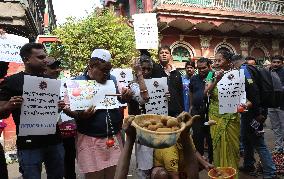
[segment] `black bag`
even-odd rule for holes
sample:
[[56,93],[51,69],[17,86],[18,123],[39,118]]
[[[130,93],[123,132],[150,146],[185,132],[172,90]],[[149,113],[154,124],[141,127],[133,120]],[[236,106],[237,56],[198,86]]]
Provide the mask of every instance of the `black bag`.
[[283,98],[283,93],[282,84],[280,79],[278,75],[275,71],[271,71],[267,69],[263,68],[259,68],[258,70],[260,79],[258,81],[259,84],[258,85],[260,90],[261,106],[267,108],[275,108],[280,107],[280,106],[284,99]]

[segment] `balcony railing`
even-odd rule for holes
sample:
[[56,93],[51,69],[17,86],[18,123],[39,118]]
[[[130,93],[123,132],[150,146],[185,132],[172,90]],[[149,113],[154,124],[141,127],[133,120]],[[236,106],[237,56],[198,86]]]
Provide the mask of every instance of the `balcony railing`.
[[193,7],[206,8],[222,10],[231,11],[235,11],[251,13],[265,14],[272,15],[284,15],[284,1],[274,0],[220,0],[153,0],[153,7],[154,9],[162,5],[173,5],[187,7]]

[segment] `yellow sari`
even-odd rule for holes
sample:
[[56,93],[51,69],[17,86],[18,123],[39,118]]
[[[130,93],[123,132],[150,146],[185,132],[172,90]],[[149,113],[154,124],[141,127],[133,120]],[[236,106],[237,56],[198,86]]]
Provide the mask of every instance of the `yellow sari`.
[[[218,93],[216,86],[211,96],[209,111],[209,118],[217,122],[217,125],[211,126],[211,134],[213,142],[213,162],[215,167],[232,167],[238,170],[239,161],[240,157],[239,155],[240,135],[240,117],[238,113],[230,114],[219,114],[219,108]],[[235,177],[238,178],[238,175]]]

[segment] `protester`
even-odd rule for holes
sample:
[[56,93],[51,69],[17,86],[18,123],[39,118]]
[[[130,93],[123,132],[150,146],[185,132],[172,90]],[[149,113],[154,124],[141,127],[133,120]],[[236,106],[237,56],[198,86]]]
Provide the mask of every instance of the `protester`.
[[212,139],[211,137],[210,130],[210,126],[208,125],[203,125],[209,120],[208,115],[208,109],[209,105],[208,96],[204,93],[206,81],[209,81],[212,77],[212,73],[210,70],[210,60],[206,58],[200,58],[197,62],[197,64],[198,74],[192,76],[190,80],[191,82],[189,86],[190,108],[191,115],[200,115],[201,119],[195,122],[192,127],[193,131],[193,140],[197,150],[201,155],[204,155],[204,139],[206,139],[208,146],[208,154],[209,162],[212,163],[213,159]]
[[[7,166],[6,162],[4,149],[0,141],[0,173],[2,178],[3,176],[3,179],[8,179],[8,173]],[[8,68],[9,63],[7,62],[0,62],[0,84],[2,80],[2,78],[4,78],[6,76]],[[0,132],[0,136],[1,138],[1,134]]]
[[[200,155],[196,154],[197,153],[195,149],[191,138],[188,134],[193,121],[191,120],[186,122],[186,126],[185,130],[181,133],[179,141],[183,149],[182,152],[184,165],[182,166],[186,175],[186,179],[199,179],[198,170],[199,162],[207,169],[214,167],[205,161],[204,161]],[[127,133],[127,137],[125,145],[119,160],[119,163],[116,172],[114,179],[123,179],[127,178],[127,176],[130,164],[131,156],[132,151],[136,136],[136,132],[135,128],[131,124],[133,118],[129,117],[131,118],[126,119],[124,123],[124,129]],[[178,179],[180,176],[173,176],[171,172],[167,171],[166,166],[162,165],[163,166],[154,167],[151,171],[151,179],[166,179],[173,178]],[[184,113],[179,116],[186,115]],[[165,155],[164,158],[168,158]]]
[[[273,131],[276,138],[275,142],[275,146],[274,151],[277,152],[284,152],[284,101],[282,101],[282,103],[280,107],[278,108],[269,108],[268,111],[268,115],[271,122],[272,128]],[[273,56],[271,60],[271,64],[270,71],[276,72],[282,83],[282,88],[284,93],[284,72],[283,61],[283,57],[279,55],[275,55],[277,56]]]
[[[265,143],[264,138],[264,134],[260,132],[263,128],[263,124],[266,118],[267,114],[267,110],[261,107],[260,100],[260,90],[258,86],[260,78],[257,68],[251,65],[245,65],[245,60],[240,56],[235,56],[231,59],[233,64],[236,69],[244,69],[245,78],[245,85],[246,95],[247,101],[245,106],[248,110],[242,113],[241,130],[244,136],[242,137],[244,149],[244,159],[243,166],[239,168],[239,170],[246,173],[251,175],[255,175],[256,169],[254,165],[255,161],[254,156],[254,152],[255,148],[259,155],[263,168],[263,178],[268,179],[276,179],[276,169],[274,164],[272,160],[271,154],[268,149]],[[253,119],[260,123],[257,131],[251,126]]]
[[[144,81],[144,79],[148,79],[151,78],[152,71],[153,67],[152,59],[149,56],[145,55],[141,55],[139,59],[135,62],[133,68],[135,72],[136,76],[136,78],[135,82],[134,82],[129,85],[131,90],[133,93],[133,100],[131,100],[128,104],[129,109],[128,111],[130,115],[137,115],[144,114],[146,113],[145,106],[145,102],[147,102],[149,97],[148,91]],[[139,141],[137,141],[135,146],[135,150],[137,167],[137,175],[139,179],[146,179],[150,178],[150,171],[153,166],[153,155],[154,149],[143,145],[139,144]]]
[[[95,107],[91,107],[84,111],[71,111],[67,108],[64,109],[64,112],[71,117],[76,119],[78,132],[76,144],[78,167],[80,172],[85,174],[86,179],[100,178],[113,179],[116,167],[121,151],[122,140],[121,137],[120,132],[122,124],[122,118],[119,109],[100,109],[96,110]],[[109,80],[113,80],[116,85],[116,80],[114,76],[110,75],[110,71],[112,67],[110,60],[112,56],[108,50],[100,49],[95,49],[91,55],[86,72],[82,75],[75,78],[75,80],[94,80],[101,84],[105,84]],[[130,90],[123,88],[121,92],[121,100],[129,100],[132,96]],[[105,143],[110,139],[114,141],[114,146],[108,147]],[[108,130],[108,126],[112,126],[110,130]],[[107,118],[110,119],[106,121]]]
[[[215,59],[215,67],[217,71],[215,73],[215,79],[209,83],[205,90],[205,94],[210,94],[210,98],[209,117],[212,120],[216,121],[217,125],[211,126],[211,133],[213,141],[213,162],[215,166],[222,167],[232,167],[236,169],[238,168],[239,158],[239,147],[240,141],[239,143],[240,127],[240,118],[238,113],[233,113],[219,114],[219,105],[217,84],[222,78],[225,71],[230,71],[232,66],[231,63],[232,54],[229,51],[221,50],[216,53]],[[235,177],[238,178],[238,176]]]
[[255,58],[251,56],[249,56],[245,58],[246,64],[255,66],[257,63]]
[[188,61],[187,63],[186,61],[185,68],[186,73],[183,77],[182,75],[183,91],[184,108],[184,111],[189,112],[190,107],[189,94],[189,90],[190,78],[194,75],[195,69],[195,62],[191,61]]
[[168,79],[168,85],[170,97],[169,102],[169,110],[168,115],[174,117],[175,117],[179,114],[184,110],[183,97],[181,94],[183,94],[183,88],[181,75],[179,71],[174,67],[172,63],[173,61],[170,48],[167,46],[163,46],[158,49],[159,64],[154,63],[153,68],[152,78],[158,78],[167,77]]
[[[69,138],[64,138],[62,139],[64,148],[65,155],[64,158],[64,178],[67,179],[76,179],[75,164],[76,153],[75,144],[75,138],[73,137],[67,137]],[[61,62],[52,57],[47,57],[45,61],[46,61],[47,66],[46,68],[45,75],[46,75],[53,79],[57,79],[59,77],[60,73],[62,70],[61,66]]]
[[[16,141],[20,171],[24,179],[41,178],[42,163],[45,164],[47,174],[47,178],[56,178],[58,179],[63,178],[64,172],[64,150],[59,133],[48,135],[40,135],[18,136],[21,110],[21,106],[23,102],[23,98],[22,97],[23,93],[24,75],[28,75],[40,77],[44,77],[46,53],[45,53],[43,44],[33,43],[26,43],[20,50],[20,54],[25,66],[25,71],[15,74],[4,79],[0,85],[0,118],[7,118],[11,113],[16,124],[17,142]],[[59,109],[63,108],[65,105],[61,100],[59,103]]]

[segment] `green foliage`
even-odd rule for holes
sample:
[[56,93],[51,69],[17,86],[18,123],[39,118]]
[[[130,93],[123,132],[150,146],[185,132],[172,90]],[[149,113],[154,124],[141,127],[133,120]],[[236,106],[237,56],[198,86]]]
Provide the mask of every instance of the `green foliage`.
[[125,23],[125,19],[121,17],[117,17],[114,13],[107,10],[96,10],[87,17],[83,19],[77,20],[73,18],[69,18],[66,23],[59,27],[54,30],[53,34],[57,36],[60,40],[61,44],[56,43],[52,45],[50,55],[61,59],[67,68],[71,70],[71,74],[77,74],[83,71],[86,66],[91,54],[94,49],[99,48],[103,48],[111,51],[112,57],[112,63],[114,67],[125,67],[130,66],[131,61],[132,57],[137,56],[137,52],[135,48],[134,30]]

